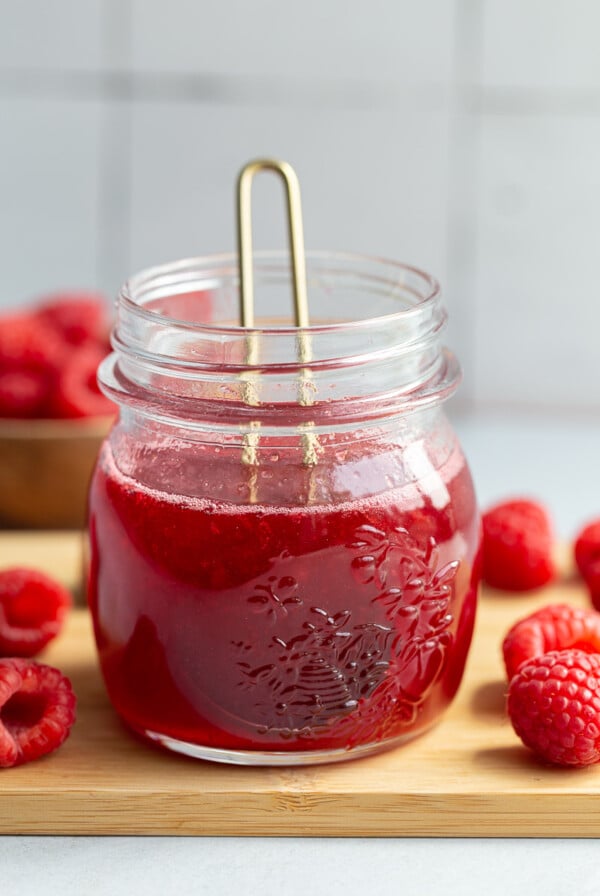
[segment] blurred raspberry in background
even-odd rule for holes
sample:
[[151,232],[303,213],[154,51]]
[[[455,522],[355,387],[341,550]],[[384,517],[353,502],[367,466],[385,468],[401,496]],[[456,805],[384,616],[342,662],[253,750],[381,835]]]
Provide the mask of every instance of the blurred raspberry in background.
[[0,315],[0,417],[16,419],[44,418],[48,419],[108,416],[115,412],[115,406],[99,390],[96,380],[97,366],[110,350],[109,338],[110,324],[107,299],[101,293],[86,291],[64,291],[43,297],[29,310]]

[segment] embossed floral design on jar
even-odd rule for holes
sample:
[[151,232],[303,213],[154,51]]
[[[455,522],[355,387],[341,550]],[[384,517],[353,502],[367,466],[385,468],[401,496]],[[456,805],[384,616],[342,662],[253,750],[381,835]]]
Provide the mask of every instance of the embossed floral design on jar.
[[371,603],[373,621],[354,624],[351,609],[332,614],[325,608],[314,606],[310,596],[301,596],[295,579],[270,577],[268,586],[258,585],[247,602],[270,608],[275,622],[284,616],[291,626],[262,629],[258,634],[261,640],[233,642],[241,675],[239,686],[247,691],[246,720],[254,719],[257,736],[305,739],[327,736],[328,740],[352,744],[397,735],[415,722],[419,711],[442,674],[454,640],[452,607],[454,581],[459,563],[453,560],[438,568],[436,544],[432,537],[423,551],[406,530],[398,527],[387,533],[367,524],[356,529],[353,542],[347,546],[354,556],[351,562],[352,573],[364,591],[363,604]]

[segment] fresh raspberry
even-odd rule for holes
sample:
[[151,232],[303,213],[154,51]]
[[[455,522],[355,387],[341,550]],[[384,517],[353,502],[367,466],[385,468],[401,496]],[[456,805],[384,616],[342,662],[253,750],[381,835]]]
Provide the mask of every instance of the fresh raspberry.
[[500,503],[488,510],[483,516],[483,578],[490,586],[511,591],[526,591],[540,587],[552,580],[555,575],[555,568],[552,556],[553,538],[551,522],[546,510],[539,504],[527,498]]
[[552,763],[564,766],[586,766],[600,761],[600,655],[571,649],[550,652],[533,658],[522,666],[509,685],[507,709],[515,731],[522,741],[540,757]]
[[600,610],[600,560],[590,562],[586,569],[585,577],[585,581],[591,602],[596,610]]
[[0,768],[12,767],[41,757],[57,749],[68,736],[75,719],[76,700],[70,681],[54,668],[27,659],[0,659]]
[[104,356],[98,348],[88,348],[74,353],[70,360],[66,363],[59,377],[52,405],[53,411],[56,416],[66,418],[76,418],[94,416],[108,416],[114,414],[116,409],[114,404],[100,391],[97,381],[97,368]]
[[103,295],[95,292],[69,291],[47,296],[38,307],[38,314],[41,320],[58,331],[66,342],[74,346],[79,346],[90,342],[99,343],[105,340],[108,332],[107,305]]
[[600,519],[596,519],[585,525],[579,532],[576,537],[574,545],[574,552],[575,562],[579,572],[585,578],[586,572],[590,564],[600,560]]
[[503,643],[503,654],[508,679],[512,678],[524,662],[551,651],[575,648],[588,653],[600,653],[600,614],[592,610],[581,609],[568,605],[561,604],[546,606],[516,623],[508,632]]
[[0,370],[33,370],[49,376],[55,375],[65,361],[68,350],[62,337],[58,332],[33,313],[16,313],[0,317]]
[[41,372],[33,370],[9,370],[0,372],[0,417],[7,418],[34,418],[43,414],[50,388],[48,378]]
[[596,609],[600,609],[600,519],[596,519],[587,524],[577,535],[574,546],[574,556],[576,565],[587,586],[592,603]]
[[32,657],[59,633],[71,604],[71,596],[64,587],[40,571],[18,567],[0,571],[0,656],[21,657]]

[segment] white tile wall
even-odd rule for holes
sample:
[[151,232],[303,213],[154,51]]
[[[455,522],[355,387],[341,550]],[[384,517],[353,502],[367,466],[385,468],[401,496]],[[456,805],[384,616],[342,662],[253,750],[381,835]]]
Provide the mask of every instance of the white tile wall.
[[85,70],[99,70],[105,62],[105,30],[103,0],[3,0],[0,4],[0,70]]
[[488,86],[519,87],[587,90],[600,87],[600,54],[598,50],[600,27],[600,8],[597,0],[485,0],[484,7],[482,44],[483,54],[483,83]]
[[600,405],[600,377],[597,360],[599,307],[598,250],[600,235],[600,167],[597,162],[600,139],[600,118],[574,118],[562,116],[485,117],[483,124],[481,174],[479,196],[477,307],[475,316],[476,348],[475,389],[479,401],[519,401],[535,405]]
[[[246,159],[268,154],[287,158],[295,167],[302,184],[306,247],[346,249],[406,259],[444,276],[447,226],[441,210],[446,206],[448,122],[446,110],[426,107],[416,100],[367,110],[348,110],[324,106],[284,108],[267,106],[190,104],[136,104],[133,114],[132,263],[137,268],[160,260],[235,249],[234,187],[238,170]],[[272,175],[265,174],[256,180],[253,201],[256,248],[285,246],[286,236],[282,188]]]
[[275,79],[280,76],[296,77],[306,81],[321,79],[342,79],[375,81],[390,80],[396,85],[446,82],[452,61],[452,37],[454,4],[445,0],[369,0],[305,0],[300,4],[276,0],[221,0],[217,3],[199,5],[197,0],[133,0],[134,21],[133,42],[133,65],[136,70],[214,73],[228,75],[257,75]]
[[102,103],[98,165],[99,191],[99,208],[95,241],[97,256],[97,266],[98,286],[113,295],[131,272],[130,246],[132,225],[131,218],[131,132],[132,110],[130,102],[113,100]]
[[97,255],[97,239],[99,220],[99,161],[101,106],[100,102],[83,102],[68,100],[10,99],[0,98],[0,120],[3,124],[0,148],[0,252],[2,260],[3,280],[0,296],[0,309],[26,301],[41,292],[63,286],[93,286],[98,282]]
[[[600,409],[594,338],[600,327],[595,262],[600,236],[600,57],[597,51],[600,5],[594,0],[345,0],[305,0],[304,4],[238,0],[204,3],[187,0],[55,0],[0,1],[0,236],[4,252],[0,307],[47,288],[78,283],[114,289],[130,271],[161,260],[234,247],[233,180],[243,161],[258,154],[284,155],[295,165],[302,181],[307,245],[346,248],[403,258],[432,270],[444,283],[452,320],[449,337],[466,367],[462,401]],[[264,176],[255,187],[256,246],[283,244],[280,185]]]

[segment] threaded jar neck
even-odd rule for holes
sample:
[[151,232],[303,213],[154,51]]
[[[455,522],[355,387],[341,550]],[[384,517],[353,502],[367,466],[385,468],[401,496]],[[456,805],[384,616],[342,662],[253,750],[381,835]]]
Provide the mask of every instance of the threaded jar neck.
[[385,418],[436,403],[454,392],[461,375],[455,357],[442,347],[441,336],[446,320],[438,283],[428,275],[404,264],[345,253],[307,252],[307,276],[311,326],[300,331],[294,327],[288,261],[285,252],[255,253],[256,325],[252,330],[238,326],[239,281],[236,255],[225,255],[190,259],[153,268],[131,278],[119,293],[113,339],[114,353],[100,366],[100,386],[115,401],[162,420],[185,420],[199,427],[245,427],[258,417],[264,426],[289,427],[309,422],[329,427]]

